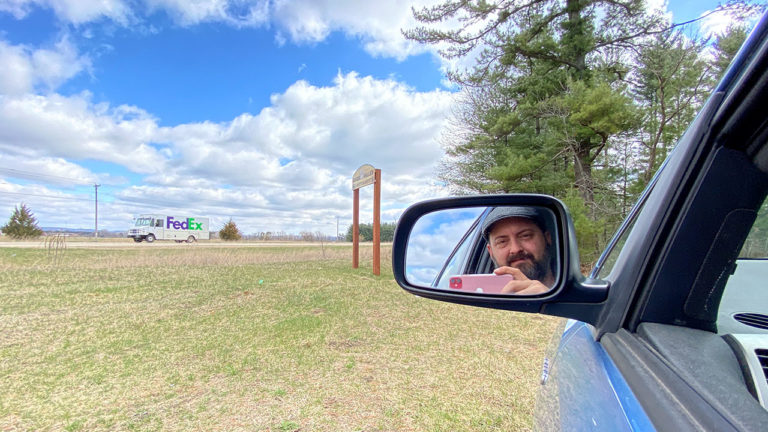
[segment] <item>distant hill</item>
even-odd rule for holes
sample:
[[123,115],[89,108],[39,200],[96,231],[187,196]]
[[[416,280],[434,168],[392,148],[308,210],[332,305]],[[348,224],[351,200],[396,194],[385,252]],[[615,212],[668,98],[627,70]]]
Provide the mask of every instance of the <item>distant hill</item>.
[[[45,234],[69,234],[77,236],[93,236],[93,229],[77,228],[49,227],[41,227]],[[124,237],[127,235],[126,231],[121,231],[99,230],[99,237]]]
[[59,232],[82,233],[86,233],[88,232],[93,233],[93,229],[75,228],[50,227],[41,227],[41,229],[45,232]]

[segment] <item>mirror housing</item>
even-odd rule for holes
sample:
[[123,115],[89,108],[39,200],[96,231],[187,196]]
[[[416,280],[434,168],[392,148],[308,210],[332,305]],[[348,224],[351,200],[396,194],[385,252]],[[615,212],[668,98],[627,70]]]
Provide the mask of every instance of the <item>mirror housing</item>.
[[[534,194],[512,194],[510,195],[484,195],[438,199],[425,201],[413,205],[404,212],[399,221],[394,236],[392,262],[394,276],[398,284],[407,291],[418,296],[444,301],[475,306],[529,312],[536,312],[572,318],[591,323],[596,321],[598,310],[597,306],[607,298],[608,284],[603,281],[588,279],[581,273],[577,243],[572,219],[565,205],[554,197]],[[552,235],[557,237],[557,244],[561,245],[557,251],[557,281],[548,292],[532,296],[509,296],[440,289],[432,287],[416,285],[409,281],[406,274],[406,258],[409,240],[416,222],[425,215],[442,210],[459,209],[473,207],[496,207],[499,206],[533,206],[550,210],[554,216],[555,229]]]

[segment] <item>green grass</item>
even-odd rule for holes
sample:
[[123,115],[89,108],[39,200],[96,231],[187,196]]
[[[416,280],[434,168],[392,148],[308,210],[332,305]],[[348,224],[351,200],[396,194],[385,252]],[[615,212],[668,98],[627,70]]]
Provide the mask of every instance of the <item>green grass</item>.
[[69,249],[54,259],[43,249],[0,248],[0,414],[0,430],[261,430],[266,431],[447,430],[525,430],[530,428],[542,357],[557,320],[539,316],[480,309],[426,300],[407,294],[394,283],[388,261],[389,250],[383,250],[382,276],[371,275],[370,254],[361,248],[361,269],[351,269],[350,248],[333,248],[322,255],[320,248],[207,248],[181,246],[177,248]]

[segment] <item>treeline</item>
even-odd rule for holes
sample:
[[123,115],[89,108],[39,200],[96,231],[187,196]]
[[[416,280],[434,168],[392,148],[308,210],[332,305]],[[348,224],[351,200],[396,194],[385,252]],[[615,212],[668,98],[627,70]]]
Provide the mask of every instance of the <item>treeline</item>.
[[[392,242],[394,237],[394,232],[396,227],[396,223],[393,222],[389,223],[384,223],[380,225],[380,242]],[[373,223],[363,223],[359,225],[359,231],[360,241],[366,242],[373,240]],[[345,239],[348,243],[353,241],[353,227],[351,224],[348,228]]]
[[729,2],[714,12],[730,11],[733,24],[726,33],[713,39],[702,38],[685,25],[671,23],[666,16],[646,9],[644,2],[633,0],[545,0],[451,1],[414,11],[414,16],[424,26],[403,31],[407,38],[425,44],[437,44],[443,57],[457,65],[471,58],[474,65],[449,71],[449,79],[461,89],[449,130],[444,139],[445,156],[437,175],[458,194],[526,192],[551,194],[563,200],[573,214],[584,263],[594,259],[700,109],[747,35],[743,19],[760,14],[765,6],[742,2]]
[[247,234],[242,234],[241,239],[243,240],[256,241],[293,241],[316,242],[326,242],[342,241],[343,237],[338,238],[334,235],[329,235],[318,232],[303,231],[297,234],[280,231],[264,231]]

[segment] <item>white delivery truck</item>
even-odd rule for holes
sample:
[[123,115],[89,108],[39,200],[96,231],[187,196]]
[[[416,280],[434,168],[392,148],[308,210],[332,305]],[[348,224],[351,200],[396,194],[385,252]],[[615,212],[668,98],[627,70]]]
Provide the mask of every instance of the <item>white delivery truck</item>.
[[209,227],[209,219],[202,217],[173,216],[154,214],[144,214],[135,218],[134,226],[128,231],[128,237],[133,238],[135,242],[146,241],[150,243],[156,240],[174,240],[177,242],[184,242],[191,243],[201,239],[207,240],[210,238]]

